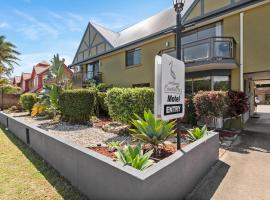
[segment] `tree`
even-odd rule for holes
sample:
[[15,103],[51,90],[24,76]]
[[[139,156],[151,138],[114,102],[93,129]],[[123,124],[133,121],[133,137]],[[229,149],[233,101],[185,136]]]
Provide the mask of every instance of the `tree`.
[[0,81],[0,85],[1,97],[2,101],[1,108],[3,111],[4,107],[4,94],[8,94],[17,93],[22,89],[9,83],[8,79],[4,78],[1,78]]
[[16,46],[10,42],[6,40],[5,36],[0,35],[0,75],[1,77],[4,75],[8,76],[12,73],[14,68],[14,64],[18,65],[17,61],[19,60],[17,56],[21,54],[19,52],[15,50],[16,48]]
[[59,54],[55,54],[51,62],[52,63],[48,76],[49,79],[55,79],[55,83],[58,85],[61,85],[63,83],[64,77],[64,65],[65,59],[60,59]]

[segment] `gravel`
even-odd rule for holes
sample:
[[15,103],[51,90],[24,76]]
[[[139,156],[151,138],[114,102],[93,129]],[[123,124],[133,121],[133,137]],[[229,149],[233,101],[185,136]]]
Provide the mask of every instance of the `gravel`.
[[58,122],[51,120],[38,120],[27,115],[27,113],[12,113],[11,116],[15,117],[20,119],[28,124],[31,124],[49,132],[49,134],[55,135],[84,147],[94,147],[98,145],[106,146],[106,143],[112,141],[120,141],[131,142],[132,140],[131,136],[125,135],[119,135],[112,133],[104,132],[101,128],[93,127],[89,125],[72,125],[68,123],[64,122]]

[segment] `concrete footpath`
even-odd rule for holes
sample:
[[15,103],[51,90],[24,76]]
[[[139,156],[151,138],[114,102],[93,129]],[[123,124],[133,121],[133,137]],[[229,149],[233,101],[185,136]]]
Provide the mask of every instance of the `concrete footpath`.
[[[222,156],[220,160],[213,168],[204,179],[187,199],[198,200],[205,200],[209,199],[222,200],[266,200],[270,199],[270,119],[270,115],[264,114],[261,122],[259,119],[251,119],[250,123],[257,124],[256,131],[244,131],[238,139],[234,143],[232,147]],[[263,126],[259,125],[263,123]],[[250,127],[254,127],[251,124]]]

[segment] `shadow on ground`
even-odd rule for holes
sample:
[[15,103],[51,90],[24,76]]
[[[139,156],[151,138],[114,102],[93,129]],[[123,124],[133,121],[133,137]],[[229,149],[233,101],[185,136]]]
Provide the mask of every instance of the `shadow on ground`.
[[48,164],[37,154],[17,138],[9,132],[7,131],[2,127],[0,127],[3,131],[4,133],[14,145],[16,145],[19,149],[26,157],[35,167],[46,179],[57,191],[62,197],[64,199],[73,199],[75,200],[88,199],[83,195],[66,180],[53,168]]
[[226,175],[230,167],[229,165],[221,161],[218,161],[211,169],[209,172],[202,180],[193,191],[191,194],[186,197],[186,200],[208,200],[212,198],[219,186],[222,181]]
[[256,151],[264,153],[270,153],[270,142],[269,144],[270,138],[270,134],[264,133],[258,133],[246,131],[243,131],[239,139],[240,141],[235,144],[230,148],[227,150],[229,151],[244,154],[248,154],[252,151]]

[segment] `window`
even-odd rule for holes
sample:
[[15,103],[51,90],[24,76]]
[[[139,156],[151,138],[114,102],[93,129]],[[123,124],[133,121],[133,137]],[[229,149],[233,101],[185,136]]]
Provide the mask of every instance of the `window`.
[[204,77],[188,79],[186,80],[185,85],[186,94],[190,94],[199,92],[200,91],[209,91],[213,90],[216,91],[226,91],[230,89],[230,80],[229,76],[208,76]]
[[141,64],[141,49],[137,48],[126,52],[126,64],[127,68],[129,66],[137,65]]

